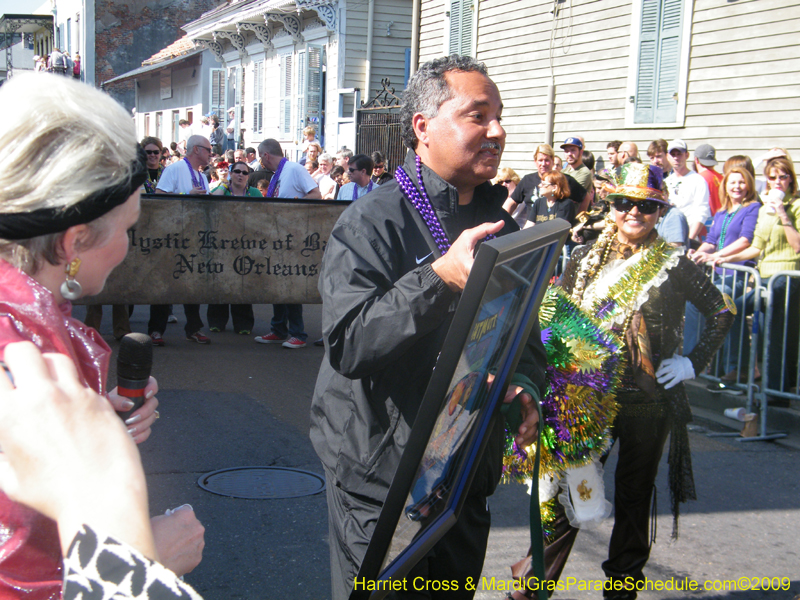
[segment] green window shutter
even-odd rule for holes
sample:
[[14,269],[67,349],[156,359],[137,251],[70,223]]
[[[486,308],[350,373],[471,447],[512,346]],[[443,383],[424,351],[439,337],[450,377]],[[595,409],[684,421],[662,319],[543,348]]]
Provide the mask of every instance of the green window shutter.
[[450,19],[449,26],[450,30],[449,45],[449,55],[460,54],[461,28],[461,12],[462,0],[451,0],[450,5]]
[[643,0],[642,7],[641,27],[639,41],[639,59],[635,103],[635,123],[652,123],[654,116],[655,81],[660,4],[660,0]]
[[466,56],[472,56],[473,24],[473,15],[472,0],[462,0],[461,15],[461,42],[459,54]]
[[303,125],[310,125],[314,126],[320,136],[321,134],[320,128],[321,110],[321,100],[323,69],[323,57],[324,47],[320,45],[307,44],[306,50],[307,54],[307,68],[305,98],[305,112]]
[[677,98],[682,28],[683,0],[642,0],[642,11],[641,28],[639,34],[639,46],[634,123],[670,123],[675,121],[677,114]]
[[662,15],[659,36],[659,65],[656,92],[655,123],[667,123],[675,121],[677,114],[678,77],[680,65],[683,4],[683,0],[662,0]]
[[473,26],[473,15],[472,0],[451,0],[449,13],[450,17],[449,26],[449,54],[454,54],[472,56]]

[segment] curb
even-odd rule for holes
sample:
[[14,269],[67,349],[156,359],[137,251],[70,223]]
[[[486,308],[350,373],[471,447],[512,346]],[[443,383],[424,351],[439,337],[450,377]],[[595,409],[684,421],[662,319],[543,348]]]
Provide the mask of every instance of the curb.
[[[685,382],[685,386],[693,414],[697,417],[721,425],[734,431],[741,429],[741,423],[728,418],[723,415],[723,411],[727,408],[746,407],[746,395],[736,396],[725,393],[713,394],[706,390],[709,380],[699,378],[694,380]],[[799,404],[795,401],[792,408],[767,408],[767,424],[768,432],[788,432],[788,437],[774,441],[779,444],[795,449],[800,449],[800,410],[793,408]]]

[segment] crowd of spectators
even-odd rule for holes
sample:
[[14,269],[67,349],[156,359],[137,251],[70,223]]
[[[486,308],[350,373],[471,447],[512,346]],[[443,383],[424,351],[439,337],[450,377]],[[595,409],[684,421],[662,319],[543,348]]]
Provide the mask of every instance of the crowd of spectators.
[[[143,187],[146,193],[295,198],[352,201],[362,197],[376,187],[393,179],[381,151],[356,155],[344,146],[334,155],[324,150],[313,127],[304,128],[300,157],[297,162],[289,161],[277,140],[265,140],[257,147],[236,148],[231,136],[232,122],[223,131],[216,114],[203,116],[196,134],[187,120],[180,120],[179,140],[166,148],[158,138],[149,135],[141,141],[147,160],[147,179]],[[304,348],[307,338],[302,317],[302,305],[275,305],[269,333],[255,337],[256,343],[269,344],[279,343],[285,348]],[[253,305],[217,305],[208,305],[207,317],[210,333],[223,332],[230,319],[236,334],[250,335],[254,326]],[[155,346],[165,346],[164,335],[168,323],[177,322],[170,305],[150,306],[148,332]],[[211,343],[211,338],[205,335],[199,305],[187,303],[184,307],[186,339],[203,345]],[[133,306],[113,306],[113,335],[118,339],[131,331],[129,319]],[[102,305],[89,306],[86,322],[98,329],[102,318]],[[234,109],[229,109],[229,114],[233,119]]]
[[[737,308],[737,321],[726,344],[723,363],[716,368],[724,381],[708,385],[711,391],[741,394],[748,377],[748,335],[740,335],[746,329],[742,321],[752,315],[757,289],[745,277],[719,265],[730,264],[757,268],[764,288],[778,271],[800,270],[800,249],[798,185],[791,156],[782,148],[773,148],[755,162],[763,168],[763,178],[758,178],[752,158],[742,155],[730,156],[719,173],[715,147],[703,142],[692,150],[684,140],[656,139],[647,146],[647,162],[662,169],[669,205],[656,227],[659,235],[669,243],[686,247],[690,259],[716,269],[715,282]],[[572,135],[561,146],[566,167],[560,168],[552,147],[541,143],[532,152],[536,170],[521,177],[512,169],[502,166],[493,182],[509,189],[505,208],[523,228],[556,218],[568,220],[573,228],[569,248],[593,242],[612,208],[603,200],[612,188],[623,164],[642,161],[636,142],[615,140],[607,143],[605,157],[598,160],[586,149],[582,136]],[[800,329],[800,279],[781,277],[773,281],[774,315],[769,328],[769,388],[797,394],[797,344],[791,341]],[[685,353],[689,353],[697,340],[692,333],[701,330],[701,317],[695,308],[687,304]],[[789,403],[785,398],[769,397],[773,406]],[[761,376],[757,365],[752,366],[756,380]],[[788,332],[788,343],[782,343],[784,329]]]

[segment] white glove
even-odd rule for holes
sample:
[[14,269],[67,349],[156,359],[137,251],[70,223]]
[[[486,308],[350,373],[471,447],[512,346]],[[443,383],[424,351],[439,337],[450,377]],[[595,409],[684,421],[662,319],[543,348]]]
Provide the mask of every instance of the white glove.
[[691,361],[688,358],[675,353],[672,358],[669,358],[662,361],[655,375],[658,383],[663,384],[665,389],[669,389],[683,381],[695,378],[695,372]]

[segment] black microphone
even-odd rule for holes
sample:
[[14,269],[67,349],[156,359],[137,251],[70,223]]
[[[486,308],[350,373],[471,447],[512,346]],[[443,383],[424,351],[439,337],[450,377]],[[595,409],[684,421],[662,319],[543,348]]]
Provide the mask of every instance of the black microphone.
[[133,408],[124,412],[117,412],[124,422],[130,415],[145,403],[145,388],[149,380],[153,358],[153,348],[150,336],[142,333],[132,333],[124,336],[121,341],[117,361],[118,394],[134,402]]

